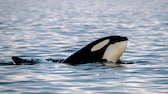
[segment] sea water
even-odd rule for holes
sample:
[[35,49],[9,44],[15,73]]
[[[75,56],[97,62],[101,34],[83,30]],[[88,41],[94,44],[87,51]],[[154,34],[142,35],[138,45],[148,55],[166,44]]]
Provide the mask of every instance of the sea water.
[[123,67],[110,67],[99,64],[84,64],[76,66],[72,66],[59,63],[43,62],[33,65],[24,65],[0,66],[0,94],[58,94],[62,93],[75,94],[168,94],[168,5],[168,0],[0,0],[0,63],[11,62],[11,56],[21,56],[44,59],[49,58],[64,59],[89,43],[99,38],[115,35],[127,36],[129,40],[127,49],[120,59],[126,62],[133,62],[133,64],[123,64]]

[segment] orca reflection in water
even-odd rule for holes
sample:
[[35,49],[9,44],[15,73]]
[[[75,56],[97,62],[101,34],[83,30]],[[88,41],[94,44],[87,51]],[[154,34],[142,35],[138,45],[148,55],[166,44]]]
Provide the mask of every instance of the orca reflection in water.
[[[61,59],[62,63],[64,63],[72,65],[82,64],[96,62],[109,62],[114,64],[116,63],[120,63],[120,61],[119,59],[125,50],[127,45],[128,40],[127,37],[117,36],[107,36],[109,37],[105,37],[92,42],[81,49],[67,58],[68,59],[62,60]],[[13,64],[19,65],[25,63],[29,65],[39,63],[35,61],[37,60],[31,60],[23,59],[17,56],[13,56],[12,59],[14,62]],[[49,59],[45,59],[48,61],[52,61],[54,62],[59,60]]]

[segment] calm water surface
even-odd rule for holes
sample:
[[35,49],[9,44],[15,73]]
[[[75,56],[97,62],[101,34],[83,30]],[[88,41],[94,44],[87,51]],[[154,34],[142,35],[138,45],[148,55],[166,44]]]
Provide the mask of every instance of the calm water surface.
[[24,56],[36,58],[53,58],[64,59],[93,40],[106,36],[113,35],[118,35],[127,36],[129,39],[129,44],[127,49],[121,58],[126,62],[134,62],[134,64],[125,64],[124,67],[118,68],[114,68],[103,66],[100,64],[87,64],[76,66],[70,66],[65,64],[61,64],[45,62],[41,62],[40,64],[32,65],[8,66],[0,66],[0,94],[27,94],[31,93],[33,94],[37,93],[50,94],[68,93],[75,94],[100,94],[104,93],[111,94],[168,94],[168,17],[168,0],[91,0],[37,0],[39,1],[31,0],[0,0],[0,63],[9,62],[11,61],[11,56]]

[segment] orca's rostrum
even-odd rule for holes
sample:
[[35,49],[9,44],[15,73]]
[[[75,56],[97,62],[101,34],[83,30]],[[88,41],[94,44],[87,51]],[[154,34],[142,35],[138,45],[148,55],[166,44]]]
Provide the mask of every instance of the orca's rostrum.
[[[82,48],[78,51],[73,54],[66,59],[65,60],[61,60],[62,63],[71,64],[69,65],[74,65],[90,63],[101,62],[99,63],[105,62],[103,63],[108,62],[109,65],[109,62],[113,64],[119,63],[120,61],[119,59],[125,50],[127,45],[128,39],[127,37],[119,36],[109,36],[107,37],[101,38],[95,41],[94,41]],[[30,65],[38,63],[36,60],[30,59],[32,60],[24,59],[20,58],[22,57],[16,56],[12,56],[13,63],[14,65],[18,65],[25,64]],[[46,61],[51,61],[55,62],[60,60],[50,59],[46,59]]]

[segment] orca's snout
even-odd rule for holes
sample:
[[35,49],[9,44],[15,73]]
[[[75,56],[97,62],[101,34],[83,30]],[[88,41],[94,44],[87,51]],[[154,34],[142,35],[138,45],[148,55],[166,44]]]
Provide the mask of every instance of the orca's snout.
[[127,41],[129,39],[127,37],[121,36],[120,39],[122,41]]
[[110,38],[110,43],[113,43],[111,44],[124,41],[128,41],[128,38],[124,36],[109,36],[111,37],[107,37],[107,39]]

